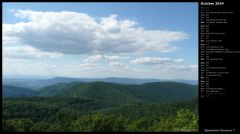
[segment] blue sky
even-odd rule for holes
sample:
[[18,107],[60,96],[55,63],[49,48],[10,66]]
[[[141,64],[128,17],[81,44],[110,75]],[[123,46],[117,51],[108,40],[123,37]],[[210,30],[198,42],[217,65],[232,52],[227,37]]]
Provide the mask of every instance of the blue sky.
[[174,79],[197,79],[198,49],[198,7],[197,3],[174,3],[169,3],[3,3],[3,73],[6,75],[12,74],[61,76],[76,77],[126,77],[149,78]]

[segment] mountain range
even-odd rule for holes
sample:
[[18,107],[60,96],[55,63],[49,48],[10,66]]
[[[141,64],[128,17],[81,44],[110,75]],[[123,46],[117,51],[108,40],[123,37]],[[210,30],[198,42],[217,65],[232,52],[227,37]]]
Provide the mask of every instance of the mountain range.
[[19,87],[13,86],[3,85],[3,96],[6,97],[21,97],[32,96],[36,96],[37,94],[37,92],[33,90],[26,88]]
[[147,102],[152,102],[150,103],[159,102],[171,102],[187,100],[193,98],[197,97],[198,90],[198,86],[183,83],[169,82],[155,82],[140,84],[123,84],[104,82],[74,82],[66,83],[60,82],[62,83],[57,83],[49,86],[45,86],[36,91],[29,89],[20,87],[4,85],[3,88],[3,93],[4,97],[31,97],[35,96],[44,97],[50,97],[57,96],[67,98],[77,98],[95,100],[107,102],[114,102],[119,104],[122,103]]
[[115,83],[122,84],[141,84],[153,82],[177,82],[189,84],[193,85],[197,85],[199,81],[195,80],[169,80],[151,79],[146,79],[128,78],[111,77],[105,78],[76,78],[62,77],[46,78],[36,79],[35,77],[31,79],[27,77],[21,77],[23,78],[17,77],[3,77],[3,84],[5,85],[21,87],[28,88],[35,90],[38,90],[43,87],[46,86],[52,85],[61,82],[84,82],[96,82],[98,81]]
[[[158,132],[165,131],[169,131],[173,132],[178,131],[198,131],[198,97],[198,85],[194,85],[178,82],[150,82],[139,84],[132,84],[133,80],[127,84],[128,81],[121,83],[98,81],[96,79],[92,82],[93,79],[87,79],[79,81],[74,78],[57,77],[53,79],[36,80],[26,79],[21,81],[15,80],[15,86],[3,84],[3,112],[3,131],[33,131],[39,132],[44,131],[49,132],[54,131],[65,132],[63,131],[79,132],[114,131],[139,132],[154,131]],[[118,79],[110,79],[107,80],[120,80]],[[26,88],[30,86],[35,88]],[[36,91],[36,86],[38,87]]]

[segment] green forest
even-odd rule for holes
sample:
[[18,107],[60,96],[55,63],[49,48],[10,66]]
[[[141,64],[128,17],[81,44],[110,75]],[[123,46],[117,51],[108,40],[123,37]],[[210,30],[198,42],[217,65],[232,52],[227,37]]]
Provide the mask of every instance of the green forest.
[[60,83],[45,87],[31,94],[24,95],[23,93],[11,95],[11,90],[16,90],[17,87],[5,87],[2,91],[10,94],[4,96],[2,102],[3,106],[2,117],[2,127],[3,131],[32,132],[49,132],[53,131],[62,132],[80,132],[84,131],[89,132],[97,132],[101,131],[106,132],[118,131],[125,132],[159,132],[198,131],[198,111],[197,86],[182,83],[168,82],[159,82],[136,85],[132,84],[121,84],[101,82],[96,82],[82,83],[75,82],[71,83]]

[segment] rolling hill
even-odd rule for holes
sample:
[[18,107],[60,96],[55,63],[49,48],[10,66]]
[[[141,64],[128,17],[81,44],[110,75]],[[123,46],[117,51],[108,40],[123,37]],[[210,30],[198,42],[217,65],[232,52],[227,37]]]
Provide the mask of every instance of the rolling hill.
[[69,83],[59,83],[48,86],[43,87],[36,91],[25,88],[10,86],[4,86],[4,96],[9,97],[22,97],[33,96],[48,97],[55,96],[69,98],[74,98],[91,99],[98,100],[106,102],[113,102],[117,104],[129,103],[142,102],[147,102],[151,103],[158,102],[171,102],[182,101],[193,98],[196,98],[198,93],[197,86],[187,84],[183,83],[169,82],[155,82],[142,84],[138,85],[130,84],[122,84],[103,82],[90,82],[86,83],[80,82],[73,82]]
[[50,96],[54,96],[63,92],[65,92],[70,89],[77,84],[79,84],[82,82],[75,82],[67,83],[59,82],[61,83],[57,83],[49,86],[45,86],[41,88],[37,91],[37,95],[40,96],[46,96],[44,97]]
[[110,83],[102,82],[91,82],[87,83],[75,82],[73,83],[62,83],[49,86],[45,87],[37,93],[41,96],[47,95],[45,96],[59,96],[71,98],[77,98],[92,99],[104,101],[109,102],[113,102],[121,104],[122,103],[147,102],[153,103],[156,102],[171,102],[187,100],[192,98],[196,98],[198,94],[197,86],[182,83],[170,82],[156,82],[143,84],[139,85],[123,84]]
[[[198,104],[197,97],[198,93],[197,86],[183,83],[171,82],[154,82],[142,84],[122,84],[103,82],[78,82],[64,83],[60,82],[52,85],[40,88],[39,91],[35,91],[25,88],[9,86],[4,86],[3,111],[3,131],[17,131],[24,132],[28,131],[35,132],[50,132],[54,131],[63,132],[69,131],[74,132],[84,131],[88,132],[105,131],[147,132],[145,131],[153,132],[172,131],[170,132],[181,131],[198,131],[198,117],[197,112]],[[179,122],[179,120],[183,121],[184,123]]]
[[123,84],[141,84],[155,82],[168,82],[168,81],[172,82],[187,83],[185,84],[197,85],[198,80],[170,80],[152,79],[148,79],[130,78],[110,77],[104,78],[75,78],[63,77],[45,78],[37,79],[35,76],[33,79],[25,78],[26,77],[21,78],[17,77],[18,78],[10,77],[3,77],[3,84],[6,85],[21,87],[28,88],[35,90],[40,90],[42,87],[47,86],[48,86],[62,82],[66,83],[77,82],[94,82],[98,81],[114,83]]
[[3,97],[25,97],[36,96],[37,94],[36,92],[32,90],[27,88],[23,88],[14,86],[3,85]]

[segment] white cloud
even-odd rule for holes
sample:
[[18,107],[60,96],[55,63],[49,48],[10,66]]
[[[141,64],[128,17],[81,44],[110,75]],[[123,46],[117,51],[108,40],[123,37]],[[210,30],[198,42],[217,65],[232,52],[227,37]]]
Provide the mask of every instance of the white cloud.
[[56,76],[80,77],[123,77],[148,78],[172,79],[197,79],[198,71],[198,65],[186,65],[178,62],[174,62],[170,64],[166,64],[159,66],[160,65],[149,66],[141,68],[134,66],[128,66],[120,62],[109,62],[109,64],[86,63],[77,63],[65,64],[60,66],[56,64],[52,63],[47,63],[35,61],[29,64],[29,60],[23,59],[12,59],[4,58],[3,63],[3,72],[7,74],[18,74],[31,75],[36,74]]
[[184,60],[182,59],[175,59],[167,58],[151,57],[140,57],[142,58],[137,58],[133,60],[131,60],[131,63],[136,64],[151,65],[159,65],[173,63],[177,62],[181,62]]
[[79,67],[84,68],[91,69],[97,66],[97,64],[91,63],[81,63],[76,65]]
[[183,62],[185,60],[181,59],[176,59],[173,61],[178,62]]
[[[129,57],[125,56],[120,56],[112,55],[114,56],[107,55],[103,55],[97,54],[99,55],[94,55],[90,56],[83,60],[85,62],[80,64],[86,65],[84,64],[90,65],[88,64],[92,65],[93,64],[98,65],[93,67],[95,67],[95,69],[99,69],[102,70],[107,68],[112,71],[115,70],[115,71],[118,70],[122,70],[122,68],[127,68],[129,67],[122,63],[121,64],[120,60],[127,59],[129,59]],[[108,63],[106,64],[107,63],[102,63],[99,61],[104,61]],[[97,63],[99,64],[94,64],[96,63]]]
[[136,73],[141,74],[137,76],[142,76],[146,75],[147,77],[151,76],[152,77],[156,77],[156,78],[160,77],[164,79],[197,79],[198,69],[198,65],[191,65],[184,63],[184,60],[182,59],[163,58],[156,57],[140,57],[142,58],[137,58],[133,60],[129,61],[132,63],[138,65],[144,65],[143,67],[145,68],[141,69],[134,69]]
[[102,55],[98,54],[96,55],[92,55],[88,57],[85,59],[84,58],[84,62],[96,62],[105,60],[109,62],[122,60],[123,59],[128,59],[130,58],[126,56],[122,56],[112,55],[114,56],[106,55]]
[[110,62],[109,65],[112,66],[123,66],[123,64],[119,62]]
[[180,73],[193,72],[197,72],[198,70],[198,66],[196,65],[179,65],[173,64],[165,68],[167,70],[164,70],[172,73]]
[[48,52],[40,51],[32,47],[28,46],[15,46],[5,47],[4,45],[3,50],[3,56],[9,58],[27,58],[25,59],[32,58],[52,58],[60,56],[62,54],[55,52]]
[[[180,79],[184,78],[188,79],[197,78],[198,65],[189,65],[185,64],[183,59],[178,59],[154,57],[149,57],[146,52],[148,51],[165,52],[175,51],[178,47],[175,43],[187,39],[188,35],[181,31],[172,31],[156,29],[152,30],[147,29],[139,25],[137,21],[126,19],[119,19],[116,14],[102,17],[90,16],[89,14],[63,11],[61,12],[42,12],[27,10],[15,10],[14,15],[25,20],[14,24],[3,24],[3,63],[4,73],[17,74],[43,74],[55,76],[88,77],[109,77],[113,76],[120,77],[158,78]],[[60,63],[54,59],[46,59],[61,56],[61,61],[66,61],[70,59],[71,63],[69,61]],[[32,58],[41,58],[36,60],[28,60]],[[135,56],[137,59],[130,59]],[[86,55],[88,57],[83,59]]]
[[99,61],[104,59],[105,58],[101,55],[92,55],[94,56],[90,56],[85,59],[84,58],[84,62],[94,62]]
[[110,54],[123,53],[130,53],[150,51],[167,52],[176,50],[178,47],[171,43],[187,39],[187,34],[183,32],[179,31],[155,30],[149,30],[139,26],[136,21],[127,19],[121,20],[117,18],[117,15],[112,15],[105,17],[94,17],[84,13],[70,12],[66,11],[58,12],[44,12],[28,10],[16,10],[14,13],[16,17],[25,19],[28,21],[11,24],[3,24],[3,40],[7,40],[10,38],[16,38],[20,42],[31,46],[42,51],[65,53],[66,54],[75,54],[106,53]]

